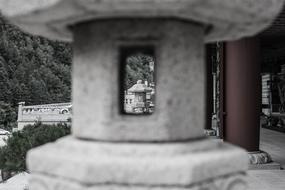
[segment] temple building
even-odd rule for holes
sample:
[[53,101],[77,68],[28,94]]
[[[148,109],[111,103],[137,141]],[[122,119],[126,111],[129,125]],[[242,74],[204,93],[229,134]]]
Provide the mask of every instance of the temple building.
[[143,85],[142,80],[138,80],[136,84],[135,84],[125,92],[125,94],[124,109],[126,113],[132,113],[136,114],[141,113],[152,113],[154,110],[154,85],[150,86],[148,86],[147,80]]

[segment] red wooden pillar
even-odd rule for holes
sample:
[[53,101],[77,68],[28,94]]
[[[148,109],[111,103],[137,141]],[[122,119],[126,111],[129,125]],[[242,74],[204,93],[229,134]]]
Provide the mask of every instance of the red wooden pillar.
[[240,146],[250,152],[259,151],[260,121],[261,93],[260,69],[259,40],[255,36],[254,38],[247,38],[240,40],[226,43],[225,67],[225,99],[224,97],[225,109],[224,132],[224,140],[233,144]]

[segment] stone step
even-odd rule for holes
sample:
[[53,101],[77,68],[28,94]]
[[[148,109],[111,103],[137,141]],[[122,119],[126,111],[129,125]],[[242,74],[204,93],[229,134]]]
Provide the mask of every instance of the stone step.
[[255,164],[257,165],[250,164],[249,166],[249,170],[278,170],[282,169],[281,165],[279,163],[275,162],[270,162],[272,163],[262,164]]
[[285,170],[252,170],[248,171],[248,176],[249,174],[248,180],[249,186],[248,190],[284,190],[285,188]]

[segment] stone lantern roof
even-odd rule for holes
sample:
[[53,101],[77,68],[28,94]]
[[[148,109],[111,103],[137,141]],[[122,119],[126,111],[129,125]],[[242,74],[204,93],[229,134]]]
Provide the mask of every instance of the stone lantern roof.
[[142,80],[138,80],[137,82],[138,83],[132,86],[132,87],[128,89],[128,92],[134,93],[145,92],[150,92],[153,90],[150,88],[146,86],[148,85],[142,84]]
[[237,0],[233,1],[229,0],[139,0],[61,0],[27,0],[0,0],[0,8],[3,14],[7,17],[15,24],[21,27],[24,31],[58,40],[72,41],[72,33],[70,30],[73,25],[91,20],[113,18],[125,18],[132,17],[145,18],[173,18],[193,22],[205,26],[205,38],[206,42],[219,40],[236,39],[246,36],[252,35],[267,27],[282,8],[283,0],[259,0],[257,4],[255,0]]

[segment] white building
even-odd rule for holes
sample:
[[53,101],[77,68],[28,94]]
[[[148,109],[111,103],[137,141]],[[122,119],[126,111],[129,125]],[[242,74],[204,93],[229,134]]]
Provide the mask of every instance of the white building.
[[72,116],[71,112],[72,108],[72,104],[70,103],[47,104],[26,106],[24,102],[20,102],[19,104],[18,111],[18,121],[17,119],[18,125],[18,130],[22,130],[25,125],[33,124],[38,121],[42,122],[44,124],[56,124],[62,122],[70,122],[69,120]]

